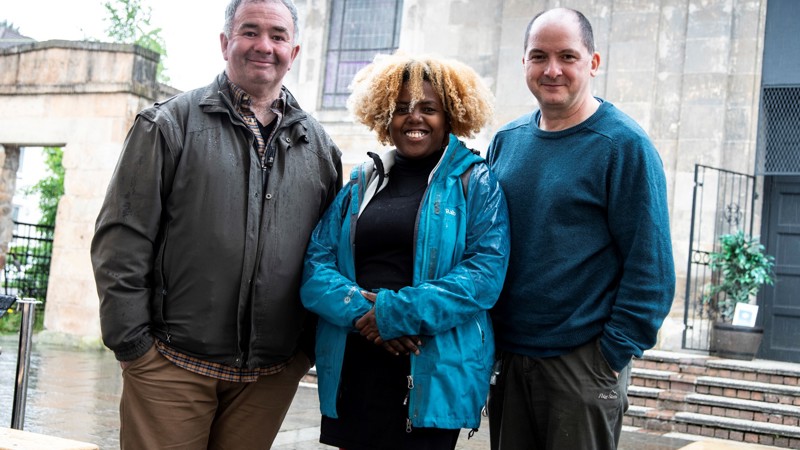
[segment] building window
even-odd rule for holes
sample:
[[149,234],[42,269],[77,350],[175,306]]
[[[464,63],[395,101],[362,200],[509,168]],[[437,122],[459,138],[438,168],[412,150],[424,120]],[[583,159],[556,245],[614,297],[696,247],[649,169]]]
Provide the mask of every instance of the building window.
[[376,54],[385,53],[392,53],[398,48],[402,9],[402,0],[331,0],[331,16],[322,103],[322,108],[335,109],[345,108],[349,92],[348,88],[355,74],[372,61]]

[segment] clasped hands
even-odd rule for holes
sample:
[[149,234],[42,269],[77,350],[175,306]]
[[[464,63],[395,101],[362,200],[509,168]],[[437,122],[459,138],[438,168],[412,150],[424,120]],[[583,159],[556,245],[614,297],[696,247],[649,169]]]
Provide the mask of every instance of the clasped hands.
[[[377,345],[381,345],[385,350],[395,355],[414,353],[417,356],[420,352],[419,348],[422,344],[421,339],[417,336],[404,336],[386,341],[383,340],[378,330],[375,310],[374,306],[366,314],[356,321],[355,326],[362,336]],[[361,294],[368,300],[374,304],[377,298],[377,294],[371,292],[361,291]]]

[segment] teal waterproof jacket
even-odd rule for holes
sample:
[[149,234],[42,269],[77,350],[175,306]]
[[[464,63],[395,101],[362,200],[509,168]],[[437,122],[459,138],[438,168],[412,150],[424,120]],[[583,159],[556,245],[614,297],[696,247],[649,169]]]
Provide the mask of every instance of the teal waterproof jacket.
[[[409,397],[407,427],[431,427],[449,429],[479,428],[481,409],[486,400],[494,354],[494,336],[487,310],[495,304],[503,284],[509,256],[509,231],[507,206],[500,186],[483,159],[451,135],[448,147],[432,173],[417,216],[413,285],[397,291],[381,290],[374,305],[380,334],[386,340],[404,336],[421,336],[423,343],[418,356],[411,354],[411,372],[408,376]],[[385,181],[394,161],[395,149],[381,156],[385,173],[378,173],[372,161],[353,169],[350,183],[343,188],[314,231],[306,255],[301,293],[304,306],[319,315],[316,346],[320,407],[323,415],[337,418],[336,403],[347,334],[356,331],[354,323],[372,308],[373,304],[362,296],[356,283],[353,243],[359,214]]]

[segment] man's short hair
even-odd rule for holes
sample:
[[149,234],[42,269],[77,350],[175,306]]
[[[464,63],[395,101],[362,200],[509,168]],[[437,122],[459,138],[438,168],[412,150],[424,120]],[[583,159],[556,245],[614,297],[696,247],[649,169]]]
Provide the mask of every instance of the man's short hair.
[[[595,47],[593,34],[593,30],[591,24],[584,14],[576,10],[568,8],[562,8],[562,9],[573,12],[578,20],[581,34],[581,41],[589,52],[592,55],[595,51]],[[545,13],[552,10],[546,10],[540,12],[533,17],[526,28],[525,35],[524,46],[523,51],[526,52],[531,28],[536,20]]]
[[257,2],[261,1],[267,3],[277,3],[279,2],[286,6],[290,13],[292,18],[294,30],[292,35],[294,44],[298,41],[300,32],[298,26],[298,14],[296,6],[292,0],[231,0],[226,8],[223,32],[227,38],[230,38],[231,32],[232,34],[233,21],[236,11],[243,2]]

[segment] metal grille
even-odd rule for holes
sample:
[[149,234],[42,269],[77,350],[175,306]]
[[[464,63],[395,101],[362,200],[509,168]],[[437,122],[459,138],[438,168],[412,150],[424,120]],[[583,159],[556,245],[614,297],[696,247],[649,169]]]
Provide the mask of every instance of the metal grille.
[[756,175],[800,175],[800,86],[792,87],[766,87],[762,89],[757,147]]
[[26,223],[14,222],[14,226],[12,238],[7,255],[6,262],[3,272],[3,286],[5,294],[33,298],[42,302],[46,299],[52,250],[54,227]]
[[392,53],[398,48],[402,7],[402,0],[333,0],[331,7],[331,17],[322,101],[322,108],[341,109],[346,106],[346,101],[350,93],[348,88],[355,74],[374,59],[375,55],[382,53]]
[[754,218],[753,212],[756,195],[754,190],[755,176],[695,164],[694,190],[690,239],[689,257],[686,282],[684,326],[682,345],[683,349],[708,350],[712,318],[704,311],[702,297],[712,279],[712,272],[709,265],[709,253],[720,249],[717,240],[720,235],[742,230],[749,234],[752,232]]

